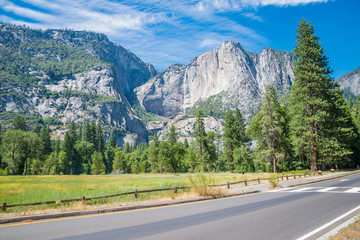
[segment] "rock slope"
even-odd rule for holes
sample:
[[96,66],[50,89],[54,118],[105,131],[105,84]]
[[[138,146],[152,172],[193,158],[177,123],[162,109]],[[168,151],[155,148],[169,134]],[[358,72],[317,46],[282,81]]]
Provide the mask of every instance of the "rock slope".
[[360,67],[357,68],[357,69],[343,76],[336,81],[340,84],[341,89],[347,89],[356,96],[360,95]]
[[[139,104],[147,111],[163,116],[172,118],[185,113],[193,107],[199,107],[204,103],[219,107],[223,111],[229,108],[239,108],[243,113],[247,120],[256,113],[260,105],[262,96],[266,85],[270,84],[281,94],[288,94],[294,78],[293,69],[293,58],[290,52],[279,51],[269,48],[265,49],[260,53],[252,53],[245,51],[238,42],[227,41],[221,44],[218,48],[201,55],[190,62],[189,66],[179,65],[174,65],[134,90],[136,94]],[[211,96],[211,102],[206,102]]]

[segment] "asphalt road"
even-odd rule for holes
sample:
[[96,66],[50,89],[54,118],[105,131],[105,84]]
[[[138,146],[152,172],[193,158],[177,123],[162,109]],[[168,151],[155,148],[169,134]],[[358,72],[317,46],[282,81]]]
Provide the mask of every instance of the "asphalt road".
[[179,205],[98,215],[93,215],[16,224],[0,225],[0,239],[98,239],[102,240],[109,239],[254,239],[316,239],[348,219],[360,213],[360,173],[345,178],[293,188],[288,188],[245,196]]

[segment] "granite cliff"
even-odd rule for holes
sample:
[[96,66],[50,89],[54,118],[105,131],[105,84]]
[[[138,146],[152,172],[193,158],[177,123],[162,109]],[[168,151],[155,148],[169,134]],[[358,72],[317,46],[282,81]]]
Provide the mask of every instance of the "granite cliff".
[[210,105],[212,110],[225,111],[229,109],[239,108],[248,120],[256,113],[261,103],[261,98],[267,84],[271,84],[281,95],[288,94],[294,77],[293,70],[293,58],[290,52],[279,51],[269,48],[265,49],[260,53],[254,53],[248,52],[237,42],[228,41],[223,43],[217,48],[213,50],[194,58],[188,66],[182,65],[174,65],[170,67],[164,72],[151,79],[143,85],[135,88],[134,92],[136,93],[139,104],[147,111],[166,117],[173,118],[179,115],[187,113],[190,109],[194,108],[207,107],[204,105]]

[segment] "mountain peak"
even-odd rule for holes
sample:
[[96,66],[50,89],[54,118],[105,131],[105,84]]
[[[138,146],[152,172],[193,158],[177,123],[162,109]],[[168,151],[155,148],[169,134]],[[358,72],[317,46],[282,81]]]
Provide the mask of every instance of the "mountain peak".
[[226,49],[239,48],[244,51],[244,50],[239,42],[234,42],[236,41],[227,40],[229,41],[226,41],[220,44],[218,48],[216,49]]

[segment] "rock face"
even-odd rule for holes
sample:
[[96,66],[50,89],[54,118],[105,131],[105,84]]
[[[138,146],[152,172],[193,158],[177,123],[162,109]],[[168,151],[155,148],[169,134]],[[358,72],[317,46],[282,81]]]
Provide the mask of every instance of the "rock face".
[[218,48],[204,54],[192,60],[188,66],[176,65],[169,67],[165,72],[160,74],[145,84],[139,87],[134,90],[140,105],[146,110],[164,116],[172,118],[180,114],[184,114],[196,104],[206,100],[210,97],[217,96],[216,101],[220,101],[223,108],[239,108],[243,113],[247,119],[254,114],[260,105],[261,97],[265,90],[265,86],[269,84],[282,94],[288,93],[293,82],[293,59],[291,53],[270,49],[264,49],[260,54],[247,52],[243,49],[239,43],[228,41],[221,44]]
[[[104,127],[105,131],[115,131],[118,143],[122,144],[125,141],[147,141],[147,131],[146,126],[134,112],[129,102],[133,95],[133,89],[143,84],[157,74],[153,66],[145,63],[134,54],[122,47],[109,41],[105,35],[86,31],[59,30],[53,29],[44,31],[25,28],[19,26],[0,24],[0,41],[1,51],[0,56],[7,57],[6,52],[22,52],[17,49],[25,49],[18,58],[13,59],[23,65],[21,74],[27,76],[32,75],[35,82],[30,85],[23,81],[19,83],[12,83],[11,78],[7,78],[8,73],[0,76],[0,112],[10,111],[25,114],[39,115],[43,118],[53,118],[57,123],[57,128],[61,128],[71,121],[79,122],[92,121],[100,122]],[[56,71],[61,73],[62,65],[68,64],[74,69],[76,64],[85,64],[86,60],[86,64],[97,63],[92,65],[87,65],[88,70],[71,74],[62,75],[61,79],[54,79],[49,73],[49,67],[57,65]],[[24,63],[23,59],[34,59],[40,63],[33,68],[30,60]],[[49,46],[43,48],[34,46],[33,42]],[[9,59],[15,55],[8,55]],[[84,58],[79,62],[80,57]]]
[[340,84],[341,89],[347,89],[347,88],[356,96],[360,95],[360,67],[355,70],[343,76],[336,81]]

